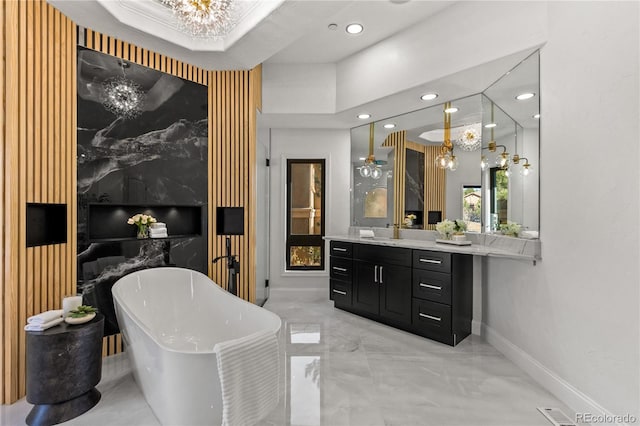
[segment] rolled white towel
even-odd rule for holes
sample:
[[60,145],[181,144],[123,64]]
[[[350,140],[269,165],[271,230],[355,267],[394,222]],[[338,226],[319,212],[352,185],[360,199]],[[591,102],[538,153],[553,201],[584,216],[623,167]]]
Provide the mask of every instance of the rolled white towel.
[[164,233],[154,233],[150,234],[150,238],[168,238],[168,236],[167,232],[162,232]]
[[46,330],[63,322],[63,317],[58,318],[45,323],[30,323],[24,326],[25,331],[42,331]]
[[50,310],[30,317],[26,320],[30,324],[44,324],[49,322],[58,318],[62,318],[63,312],[62,308],[59,310]]
[[160,229],[166,229],[166,224],[161,222],[154,222],[156,223],[151,223],[149,228],[151,229],[149,230]]

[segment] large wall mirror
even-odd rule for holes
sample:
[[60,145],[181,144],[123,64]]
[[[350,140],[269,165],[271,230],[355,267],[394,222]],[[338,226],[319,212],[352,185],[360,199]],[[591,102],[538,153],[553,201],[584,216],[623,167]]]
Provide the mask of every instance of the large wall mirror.
[[[445,218],[466,220],[470,232],[495,232],[502,223],[515,222],[522,225],[527,237],[538,237],[539,227],[539,53],[535,52],[481,93],[377,121],[351,130],[352,191],[351,216],[353,226],[385,226],[397,223],[406,228],[435,229],[435,223]],[[436,162],[444,152],[448,163],[444,168],[437,167]],[[442,149],[447,144],[451,149]]]

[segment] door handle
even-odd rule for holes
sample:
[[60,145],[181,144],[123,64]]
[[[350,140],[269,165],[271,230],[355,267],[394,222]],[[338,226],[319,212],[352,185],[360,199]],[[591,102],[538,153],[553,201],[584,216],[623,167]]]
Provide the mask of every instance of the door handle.
[[379,272],[380,284],[383,284],[383,266],[380,266]]
[[433,315],[424,314],[420,312],[419,311],[419,316],[425,318],[440,322],[441,321],[441,317],[431,316]]
[[419,261],[423,263],[437,264],[441,264],[443,262],[440,260],[426,259],[420,258]]
[[441,290],[442,288],[441,286],[437,286],[429,284],[421,283],[418,284],[422,287],[424,287],[437,290]]
[[378,283],[378,265],[375,265],[374,270],[374,282],[377,283]]

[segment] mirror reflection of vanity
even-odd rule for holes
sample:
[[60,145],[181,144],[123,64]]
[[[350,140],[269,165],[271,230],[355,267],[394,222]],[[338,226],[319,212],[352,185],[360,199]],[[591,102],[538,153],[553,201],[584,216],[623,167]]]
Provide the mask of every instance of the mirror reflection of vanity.
[[[525,236],[533,239],[539,234],[539,53],[535,52],[511,70],[506,70],[503,76],[481,93],[458,99],[436,99],[440,104],[377,121],[351,130],[352,189],[351,217],[353,226],[368,227],[381,227],[398,224],[405,228],[434,230],[437,222],[446,219],[464,219],[469,232],[497,232],[502,224],[515,222],[521,225]],[[445,151],[449,162],[445,168],[438,168],[435,159]],[[534,95],[521,99],[515,98],[527,92]],[[457,108],[456,112],[445,112],[445,108]],[[451,149],[443,150],[449,140]]]

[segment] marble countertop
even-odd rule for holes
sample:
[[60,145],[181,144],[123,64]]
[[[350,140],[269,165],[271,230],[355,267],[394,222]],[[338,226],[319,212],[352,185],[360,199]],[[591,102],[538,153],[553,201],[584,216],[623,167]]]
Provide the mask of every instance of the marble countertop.
[[469,254],[479,256],[499,257],[531,261],[540,260],[540,240],[531,240],[480,234],[467,236],[472,241],[472,245],[461,246],[436,242],[434,236],[425,231],[423,235],[403,235],[401,230],[401,239],[395,239],[385,235],[377,235],[372,238],[359,237],[357,234],[324,236],[324,240],[332,240],[375,245],[437,251],[454,253]]

